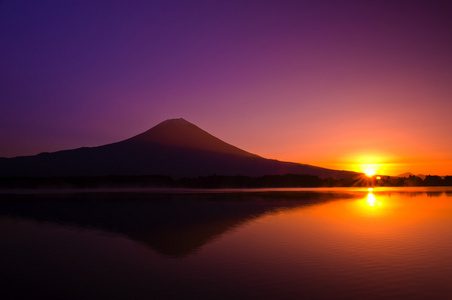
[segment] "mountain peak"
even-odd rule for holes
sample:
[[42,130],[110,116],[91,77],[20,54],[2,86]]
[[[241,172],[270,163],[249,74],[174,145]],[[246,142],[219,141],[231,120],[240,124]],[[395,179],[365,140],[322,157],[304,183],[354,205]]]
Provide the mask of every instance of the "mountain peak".
[[171,118],[173,119],[168,119],[160,123],[176,122],[183,123],[191,123],[189,122],[183,118]]
[[203,131],[202,129],[182,118],[176,118],[172,119],[168,119],[158,124],[147,131],[144,133],[151,133],[155,135],[156,134],[161,131],[162,131],[163,134],[167,135],[171,133],[175,133],[177,132],[181,134],[184,130],[185,131],[189,130],[190,127],[192,131]]
[[155,126],[163,125],[167,126],[168,125],[185,125],[187,124],[194,125],[183,118],[174,118],[172,119],[168,119],[162,122]]
[[240,149],[219,139],[190,122],[182,118],[176,118],[163,121],[145,132],[128,140],[141,143],[148,143],[171,146],[185,148],[203,150],[244,156],[257,156],[255,155]]

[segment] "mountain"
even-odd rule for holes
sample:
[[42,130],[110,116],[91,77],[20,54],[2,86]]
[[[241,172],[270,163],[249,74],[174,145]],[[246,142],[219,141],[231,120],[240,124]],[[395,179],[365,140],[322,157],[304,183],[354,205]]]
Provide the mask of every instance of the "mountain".
[[413,173],[409,172],[405,172],[405,173],[400,174],[395,177],[404,177],[415,176],[419,177],[423,180],[425,180],[426,176],[427,175],[421,174],[417,174],[417,175]]
[[112,175],[169,175],[175,177],[190,177],[214,175],[238,175],[253,176],[295,174],[303,174],[316,175],[322,178],[343,178],[357,175],[353,172],[333,170],[309,165],[267,159],[240,149],[217,138],[184,119],[170,119],[159,124],[143,133],[119,142],[96,147],[86,147],[49,153],[43,153],[33,156],[26,156],[0,159],[0,176],[6,177],[29,176],[33,177],[56,176],[89,176]]

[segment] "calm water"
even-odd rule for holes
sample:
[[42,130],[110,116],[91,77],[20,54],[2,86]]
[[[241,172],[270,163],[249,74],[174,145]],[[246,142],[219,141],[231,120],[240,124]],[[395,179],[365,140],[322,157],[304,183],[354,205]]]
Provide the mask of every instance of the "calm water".
[[377,190],[370,192],[363,190],[294,190],[200,193],[95,193],[16,195],[0,194],[0,298],[103,299],[452,299],[452,188],[431,189]]

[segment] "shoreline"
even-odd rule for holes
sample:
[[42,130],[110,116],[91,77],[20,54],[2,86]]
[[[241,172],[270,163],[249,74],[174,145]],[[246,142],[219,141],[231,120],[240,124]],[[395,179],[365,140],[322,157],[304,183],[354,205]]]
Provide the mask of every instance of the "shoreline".
[[0,195],[31,195],[58,194],[62,195],[69,194],[137,194],[201,194],[229,194],[266,193],[304,193],[308,192],[317,193],[340,193],[371,192],[375,193],[384,192],[433,192],[437,191],[448,192],[452,192],[452,186],[421,186],[417,187],[295,187],[287,188],[283,187],[269,188],[179,188],[91,188],[48,188],[0,189]]

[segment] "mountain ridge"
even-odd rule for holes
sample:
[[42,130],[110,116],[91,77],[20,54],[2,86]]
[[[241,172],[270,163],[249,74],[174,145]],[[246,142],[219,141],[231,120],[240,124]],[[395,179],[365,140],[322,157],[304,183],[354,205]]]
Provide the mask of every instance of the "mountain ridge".
[[229,175],[258,176],[269,175],[302,174],[315,175],[321,177],[345,178],[358,174],[354,172],[334,170],[303,164],[268,159],[241,149],[225,142],[184,119],[180,118],[164,121],[144,132],[122,141],[95,147],[85,147],[35,155],[0,159],[0,176],[7,177],[27,176],[34,177],[67,176],[134,175],[168,175],[176,178],[215,175]]

